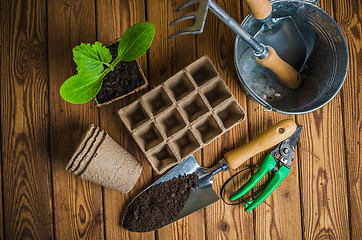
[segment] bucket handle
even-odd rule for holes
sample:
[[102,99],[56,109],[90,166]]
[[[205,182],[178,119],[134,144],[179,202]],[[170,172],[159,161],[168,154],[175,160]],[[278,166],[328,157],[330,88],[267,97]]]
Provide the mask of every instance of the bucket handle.
[[264,110],[263,108],[264,112],[269,112],[273,111],[273,109],[270,105],[269,108],[264,108]]
[[[274,110],[274,109],[271,105],[255,94],[253,95],[250,94],[250,90],[248,91],[247,89],[248,94],[247,95],[253,99],[255,101],[263,106],[265,108],[263,109],[265,112],[269,112]],[[252,90],[251,92],[253,92]]]

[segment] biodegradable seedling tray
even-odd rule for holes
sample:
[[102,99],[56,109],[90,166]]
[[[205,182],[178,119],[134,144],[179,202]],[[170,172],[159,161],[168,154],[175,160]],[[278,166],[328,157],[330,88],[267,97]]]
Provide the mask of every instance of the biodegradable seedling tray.
[[196,151],[208,144],[231,128],[245,119],[245,113],[225,83],[208,57],[204,56],[191,64],[170,78],[165,82],[147,93],[134,102],[118,111],[118,114],[155,171],[160,174],[177,164]]

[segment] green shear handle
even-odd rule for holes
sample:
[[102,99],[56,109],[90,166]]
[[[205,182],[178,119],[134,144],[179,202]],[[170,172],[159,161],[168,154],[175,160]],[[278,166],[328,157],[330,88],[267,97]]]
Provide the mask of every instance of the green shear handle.
[[[278,146],[268,154],[258,170],[240,189],[230,196],[230,201],[233,201],[241,197],[251,190],[267,173],[272,171],[274,173],[272,178],[262,192],[253,200],[246,202],[245,211],[249,211],[253,209],[266,199],[278,186],[285,178],[289,174],[295,153],[295,148],[299,139],[302,128],[302,126],[298,126],[291,120],[285,120],[276,124],[246,144],[225,154],[224,158],[227,164],[232,168],[236,168],[248,159],[256,154],[261,152],[263,149],[267,149],[277,142],[279,142]],[[286,134],[284,133],[288,133],[287,136],[283,138]]]
[[[251,177],[240,189],[230,196],[229,200],[233,201],[241,197],[251,190],[268,172],[273,170],[277,163],[272,155],[269,153],[266,158],[261,165],[257,172],[253,175]],[[249,211],[253,209],[266,199],[279,185],[285,178],[291,170],[284,166],[281,166],[278,171],[274,173],[273,177],[261,194],[257,196],[254,200],[247,202],[245,206],[245,212]]]

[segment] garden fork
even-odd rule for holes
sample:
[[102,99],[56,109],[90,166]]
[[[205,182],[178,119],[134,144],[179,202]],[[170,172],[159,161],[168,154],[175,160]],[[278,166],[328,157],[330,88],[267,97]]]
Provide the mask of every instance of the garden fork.
[[271,46],[266,46],[260,42],[246,31],[229,15],[212,0],[188,0],[175,10],[177,12],[186,7],[196,3],[200,3],[198,9],[192,12],[189,12],[184,14],[170,23],[171,26],[188,19],[195,19],[194,24],[190,27],[182,29],[168,36],[169,39],[186,34],[197,34],[202,33],[206,19],[208,9],[225,24],[230,28],[254,50],[253,52],[256,57],[258,62],[272,71],[285,86],[294,89],[299,87],[301,83],[301,78],[298,72],[290,65],[281,59]]

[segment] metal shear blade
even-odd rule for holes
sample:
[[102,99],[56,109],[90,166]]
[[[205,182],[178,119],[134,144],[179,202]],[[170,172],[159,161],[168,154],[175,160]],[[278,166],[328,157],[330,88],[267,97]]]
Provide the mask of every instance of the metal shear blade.
[[289,170],[291,166],[295,155],[295,149],[301,133],[303,126],[298,126],[295,132],[288,138],[283,141],[278,145],[276,149],[274,149],[271,153],[272,155],[275,159],[279,166],[286,166]]

